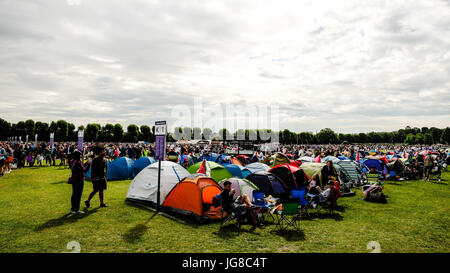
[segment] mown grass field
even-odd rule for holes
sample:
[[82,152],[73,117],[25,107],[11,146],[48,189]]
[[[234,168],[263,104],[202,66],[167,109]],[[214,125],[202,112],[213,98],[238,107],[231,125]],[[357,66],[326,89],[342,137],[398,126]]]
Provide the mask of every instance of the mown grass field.
[[[0,252],[67,252],[67,242],[74,241],[80,242],[81,252],[251,252],[369,252],[366,245],[371,241],[378,241],[382,252],[450,252],[449,225],[450,189],[447,182],[450,178],[449,172],[444,173],[442,182],[409,181],[386,185],[384,191],[388,198],[388,204],[377,204],[363,201],[361,190],[356,188],[356,196],[339,199],[340,210],[331,217],[326,215],[310,220],[305,219],[301,223],[301,233],[290,232],[284,235],[277,233],[274,225],[267,225],[261,229],[254,229],[246,224],[239,235],[232,226],[219,233],[219,223],[198,225],[161,214],[155,214],[152,210],[124,203],[130,180],[109,182],[105,201],[112,207],[99,209],[98,195],[94,199],[91,207],[84,216],[69,216],[70,206],[71,186],[65,182],[69,175],[69,170],[58,167],[33,167],[14,171],[0,179]],[[82,198],[84,202],[92,189],[92,184],[86,181]]]

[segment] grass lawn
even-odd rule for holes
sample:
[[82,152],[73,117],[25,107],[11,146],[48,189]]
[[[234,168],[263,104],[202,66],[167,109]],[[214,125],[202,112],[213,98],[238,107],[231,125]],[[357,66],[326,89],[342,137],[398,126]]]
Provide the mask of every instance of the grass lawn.
[[[267,225],[261,229],[253,229],[248,225],[244,225],[240,235],[231,226],[220,233],[218,223],[198,225],[161,214],[155,214],[152,210],[124,203],[130,180],[109,182],[105,202],[112,206],[108,208],[97,208],[99,204],[98,196],[94,197],[91,209],[83,216],[67,216],[70,208],[71,185],[65,183],[69,175],[69,170],[56,167],[32,167],[14,171],[0,179],[0,252],[67,252],[66,245],[71,241],[79,241],[82,252],[351,252],[369,252],[366,245],[371,241],[378,241],[382,252],[450,252],[449,226],[450,190],[448,183],[450,176],[449,172],[444,173],[442,182],[428,182],[416,181],[398,182],[398,185],[386,184],[384,192],[388,197],[388,204],[377,204],[363,201],[361,190],[356,188],[356,196],[339,199],[340,210],[333,217],[325,216],[301,221],[301,233],[290,232],[284,235],[277,234],[274,225]],[[83,202],[92,189],[92,184],[86,181],[82,198]]]

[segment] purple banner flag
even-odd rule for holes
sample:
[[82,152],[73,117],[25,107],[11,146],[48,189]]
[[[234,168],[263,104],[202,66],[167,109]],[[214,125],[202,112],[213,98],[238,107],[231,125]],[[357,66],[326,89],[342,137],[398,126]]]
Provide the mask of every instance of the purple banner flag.
[[54,133],[51,133],[50,136],[50,148],[53,148],[54,142]]
[[156,139],[155,144],[155,159],[157,160],[161,160],[161,161],[165,160],[166,152],[166,136],[167,128],[166,121],[159,121],[155,122],[155,135]]
[[83,144],[84,130],[79,130],[78,133],[78,150],[82,152],[83,150]]

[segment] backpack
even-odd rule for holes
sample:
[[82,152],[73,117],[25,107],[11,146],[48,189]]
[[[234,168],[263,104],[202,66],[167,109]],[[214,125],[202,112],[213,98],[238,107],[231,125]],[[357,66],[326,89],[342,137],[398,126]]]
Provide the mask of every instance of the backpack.
[[212,205],[213,207],[217,207],[221,206],[222,196],[221,194],[217,194],[213,197],[212,201]]

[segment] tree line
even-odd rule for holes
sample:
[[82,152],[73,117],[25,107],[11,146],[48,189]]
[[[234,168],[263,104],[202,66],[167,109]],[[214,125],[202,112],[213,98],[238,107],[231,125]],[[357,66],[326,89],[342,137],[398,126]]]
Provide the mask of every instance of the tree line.
[[[256,130],[240,129],[233,133],[224,128],[215,133],[209,128],[202,129],[198,128],[180,127],[175,128],[174,134],[168,134],[167,141],[172,142],[178,139],[197,139],[230,140],[234,139],[251,141],[258,144],[268,142],[273,139],[269,136],[277,136],[281,144],[330,144],[353,143],[389,143],[422,144],[430,145],[439,143],[444,144],[450,144],[450,128],[424,127],[420,128],[407,126],[407,128],[392,132],[375,132],[352,134],[337,133],[328,128],[322,129],[318,133],[306,132],[295,133],[287,129],[277,132],[269,130]],[[38,141],[49,141],[50,133],[54,133],[56,142],[69,141],[77,141],[78,130],[84,130],[84,140],[88,142],[131,142],[144,141],[155,142],[154,126],[130,124],[124,129],[120,123],[102,125],[94,123],[76,127],[75,125],[64,120],[52,121],[51,123],[29,120],[10,123],[0,117],[0,140],[6,140],[10,137],[22,137],[23,141],[28,134],[30,142],[34,140],[34,135],[38,133]]]

